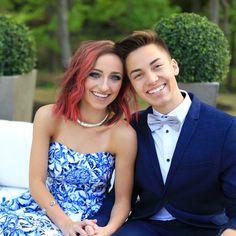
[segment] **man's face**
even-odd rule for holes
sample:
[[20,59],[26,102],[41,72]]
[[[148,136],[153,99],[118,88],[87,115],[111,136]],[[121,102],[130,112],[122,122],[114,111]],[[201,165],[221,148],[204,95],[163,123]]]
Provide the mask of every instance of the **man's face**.
[[163,49],[159,47],[154,44],[151,44],[141,47],[134,51],[129,54],[126,60],[126,65],[127,71],[130,81],[137,93],[140,97],[151,105],[158,111],[164,114],[168,113],[172,110],[182,102],[183,98],[178,88],[175,76],[179,74],[179,69],[176,61],[169,56]]

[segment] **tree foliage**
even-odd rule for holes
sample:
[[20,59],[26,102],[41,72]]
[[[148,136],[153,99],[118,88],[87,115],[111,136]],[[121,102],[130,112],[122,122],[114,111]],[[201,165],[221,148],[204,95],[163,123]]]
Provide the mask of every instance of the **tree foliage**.
[[0,15],[0,75],[17,75],[27,73],[33,70],[36,60],[35,48],[35,44],[34,37],[32,36],[30,31],[26,25],[22,23],[19,23],[10,18],[6,16]]
[[222,81],[226,76],[229,69],[230,58],[231,58],[228,42],[221,29],[215,24],[211,22],[205,17],[192,13],[182,13],[178,14],[175,14],[165,18],[162,18],[154,27],[157,32],[167,45],[173,58],[175,58],[179,64],[180,68],[180,73],[178,77],[178,82],[205,82]]
[[[162,18],[170,15],[173,13],[178,13],[182,11],[186,11],[191,12],[194,8],[193,4],[197,2],[199,15],[208,15],[209,7],[209,0],[195,0],[193,1],[183,0],[117,0],[68,0],[68,25],[70,36],[70,43],[73,52],[82,40],[97,39],[101,39],[106,38],[116,40],[135,30],[148,28],[152,28],[154,24]],[[43,68],[49,70],[54,70],[60,66],[60,61],[61,47],[59,46],[58,19],[56,12],[57,0],[42,0],[38,1],[32,0],[1,0],[1,4],[0,13],[13,16],[17,21],[26,23],[34,33],[37,46],[38,68]],[[233,48],[233,37],[235,41],[235,33],[231,34],[235,29],[235,24],[236,14],[233,5],[236,0],[226,0],[228,4],[229,14],[229,27],[231,48]],[[223,18],[222,9],[220,10],[220,26]]]

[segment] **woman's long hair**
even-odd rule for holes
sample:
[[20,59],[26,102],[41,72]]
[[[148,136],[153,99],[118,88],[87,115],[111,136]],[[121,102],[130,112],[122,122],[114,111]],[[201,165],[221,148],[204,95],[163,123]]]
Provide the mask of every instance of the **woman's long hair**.
[[[61,90],[59,94],[58,98],[54,107],[54,111],[56,115],[63,115],[67,121],[67,119],[71,119],[72,121],[76,121],[80,115],[79,107],[79,103],[83,97],[85,84],[85,80],[93,69],[97,60],[101,55],[108,54],[114,54],[118,56],[114,49],[114,42],[107,40],[100,40],[98,41],[87,41],[82,43],[75,53],[68,68],[64,74],[61,79]],[[124,75],[121,87],[117,97],[108,107],[109,111],[115,114],[110,118],[106,124],[111,124],[115,122],[121,118],[123,114],[124,114],[127,121],[130,121],[131,112],[129,106],[129,101],[135,98],[135,93],[129,82],[125,72]]]

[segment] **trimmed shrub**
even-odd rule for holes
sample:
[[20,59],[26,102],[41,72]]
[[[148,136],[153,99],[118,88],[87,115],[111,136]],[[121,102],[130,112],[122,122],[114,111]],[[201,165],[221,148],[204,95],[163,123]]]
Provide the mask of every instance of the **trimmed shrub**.
[[0,75],[15,75],[27,73],[33,70],[35,66],[36,60],[36,52],[35,41],[31,33],[25,24],[18,23],[11,18],[6,16],[0,15]]
[[222,31],[217,25],[211,22],[205,17],[192,13],[182,13],[178,14],[175,14],[169,17],[162,19],[154,25],[154,29],[158,34],[166,43],[173,58],[177,59],[180,69],[180,73],[178,76],[178,82],[205,82],[222,81],[226,76],[228,72],[231,57],[229,49],[229,44]]

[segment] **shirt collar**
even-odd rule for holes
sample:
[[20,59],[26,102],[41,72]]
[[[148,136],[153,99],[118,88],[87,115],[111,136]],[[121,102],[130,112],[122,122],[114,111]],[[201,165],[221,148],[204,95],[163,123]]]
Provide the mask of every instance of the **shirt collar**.
[[[183,123],[186,116],[188,112],[192,102],[188,94],[185,90],[180,90],[184,98],[183,102],[180,104],[173,110],[166,115],[171,116],[177,116],[181,123]],[[160,117],[162,117],[165,115],[160,113],[153,108],[153,114],[155,114]]]

